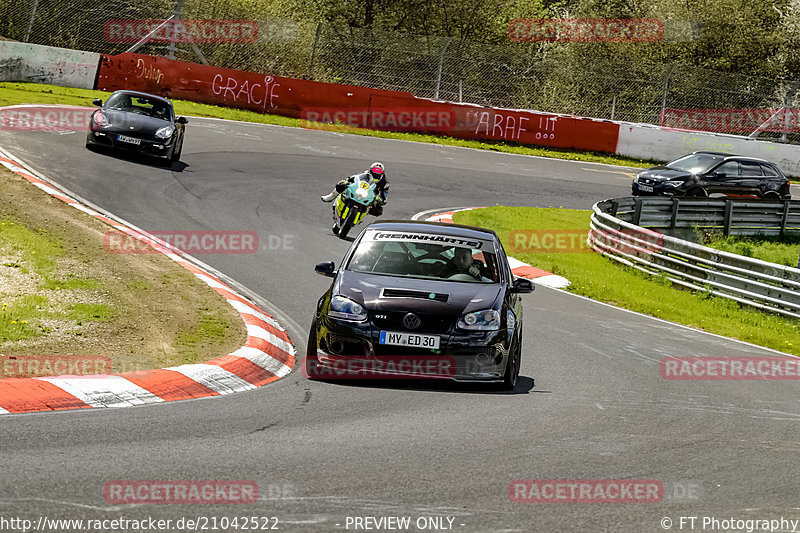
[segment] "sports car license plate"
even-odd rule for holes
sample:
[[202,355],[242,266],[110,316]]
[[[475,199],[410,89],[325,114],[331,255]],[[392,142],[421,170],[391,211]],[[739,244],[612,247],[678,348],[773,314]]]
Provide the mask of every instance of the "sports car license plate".
[[141,140],[137,138],[134,138],[122,135],[118,135],[117,140],[123,142],[131,143],[132,144],[139,145],[141,144]]
[[431,349],[438,349],[440,344],[440,339],[438,336],[403,333],[399,332],[391,332],[381,331],[380,336],[379,343],[385,345],[390,345],[416,347]]
[[646,192],[654,192],[654,188],[652,186],[644,185],[640,184],[639,187],[640,190]]

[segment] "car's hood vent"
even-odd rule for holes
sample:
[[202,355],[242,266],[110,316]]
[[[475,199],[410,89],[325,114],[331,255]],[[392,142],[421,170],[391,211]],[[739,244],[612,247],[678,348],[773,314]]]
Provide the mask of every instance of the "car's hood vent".
[[380,297],[385,298],[415,298],[429,300],[433,300],[441,302],[447,302],[449,295],[444,293],[437,293],[403,289],[402,289],[384,288]]

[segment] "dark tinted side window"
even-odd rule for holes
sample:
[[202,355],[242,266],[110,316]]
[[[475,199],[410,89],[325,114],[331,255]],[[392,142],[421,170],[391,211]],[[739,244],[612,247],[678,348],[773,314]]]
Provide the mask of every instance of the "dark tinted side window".
[[505,274],[505,281],[510,284],[513,283],[514,277],[513,273],[511,272],[509,263],[503,246],[501,241],[497,240],[498,254],[497,253],[498,259],[501,263],[501,267],[497,270],[502,270]]
[[761,169],[761,165],[754,162],[743,161],[740,163],[741,167],[741,172],[742,176],[749,176],[749,177],[762,175]]
[[779,175],[775,169],[771,166],[769,165],[764,164],[760,165],[763,171],[763,175],[768,176],[777,176]]
[[735,161],[729,161],[724,163],[715,169],[716,172],[723,173],[728,177],[734,177],[740,175],[739,170],[739,163]]

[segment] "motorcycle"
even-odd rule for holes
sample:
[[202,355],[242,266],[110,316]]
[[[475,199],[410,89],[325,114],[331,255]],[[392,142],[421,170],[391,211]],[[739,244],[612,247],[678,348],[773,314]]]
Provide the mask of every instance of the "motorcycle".
[[345,239],[352,227],[359,224],[375,202],[376,196],[375,189],[377,184],[367,177],[363,176],[358,178],[343,191],[337,198],[333,206],[334,234],[338,235],[340,239]]

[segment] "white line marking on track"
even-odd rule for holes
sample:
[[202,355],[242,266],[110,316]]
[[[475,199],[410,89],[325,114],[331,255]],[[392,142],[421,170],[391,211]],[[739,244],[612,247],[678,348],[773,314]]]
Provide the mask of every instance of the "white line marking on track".
[[264,321],[281,331],[285,331],[283,327],[276,321],[273,318],[254,310],[253,308],[243,303],[236,300],[227,300],[230,305],[240,313],[251,315]]
[[207,275],[199,273],[196,273],[195,276],[199,279],[204,282],[211,287],[223,289],[229,291],[234,291],[231,287],[225,284],[219,282],[213,279]]
[[250,324],[245,324],[248,336],[254,337],[265,340],[280,349],[288,353],[294,353],[294,350],[291,344],[280,338],[279,338],[270,332],[259,326]]
[[1,164],[10,170],[14,172],[20,172],[29,173],[26,169],[5,161],[0,161],[0,165]]
[[102,511],[117,511],[143,505],[144,504],[129,504],[117,506],[97,506],[68,501],[56,500],[41,498],[26,498],[22,499],[16,499],[0,500],[0,505],[11,503],[38,502],[54,503],[62,505]]
[[57,195],[64,196],[62,192],[54,188],[44,184],[35,182],[31,184],[49,194],[53,195]]
[[178,372],[191,379],[202,384],[220,394],[227,394],[256,388],[255,386],[221,367],[214,365],[199,363],[201,364],[190,364],[167,368],[167,370],[172,370]]
[[285,365],[279,361],[257,349],[248,347],[242,347],[231,353],[231,355],[247,359],[268,371],[280,377],[284,376],[291,372],[291,368]]
[[581,170],[597,172],[612,173],[619,174],[623,175],[627,177],[635,177],[637,173],[633,172],[626,172],[614,170],[598,169],[587,168],[581,167]]
[[79,377],[49,377],[33,378],[51,383],[93,407],[118,407],[158,402],[162,403],[163,399],[119,376],[106,376],[96,377],[83,376]]
[[102,216],[101,214],[94,210],[90,208],[77,203],[72,205],[74,206],[73,207],[77,209],[94,217],[99,215]]

